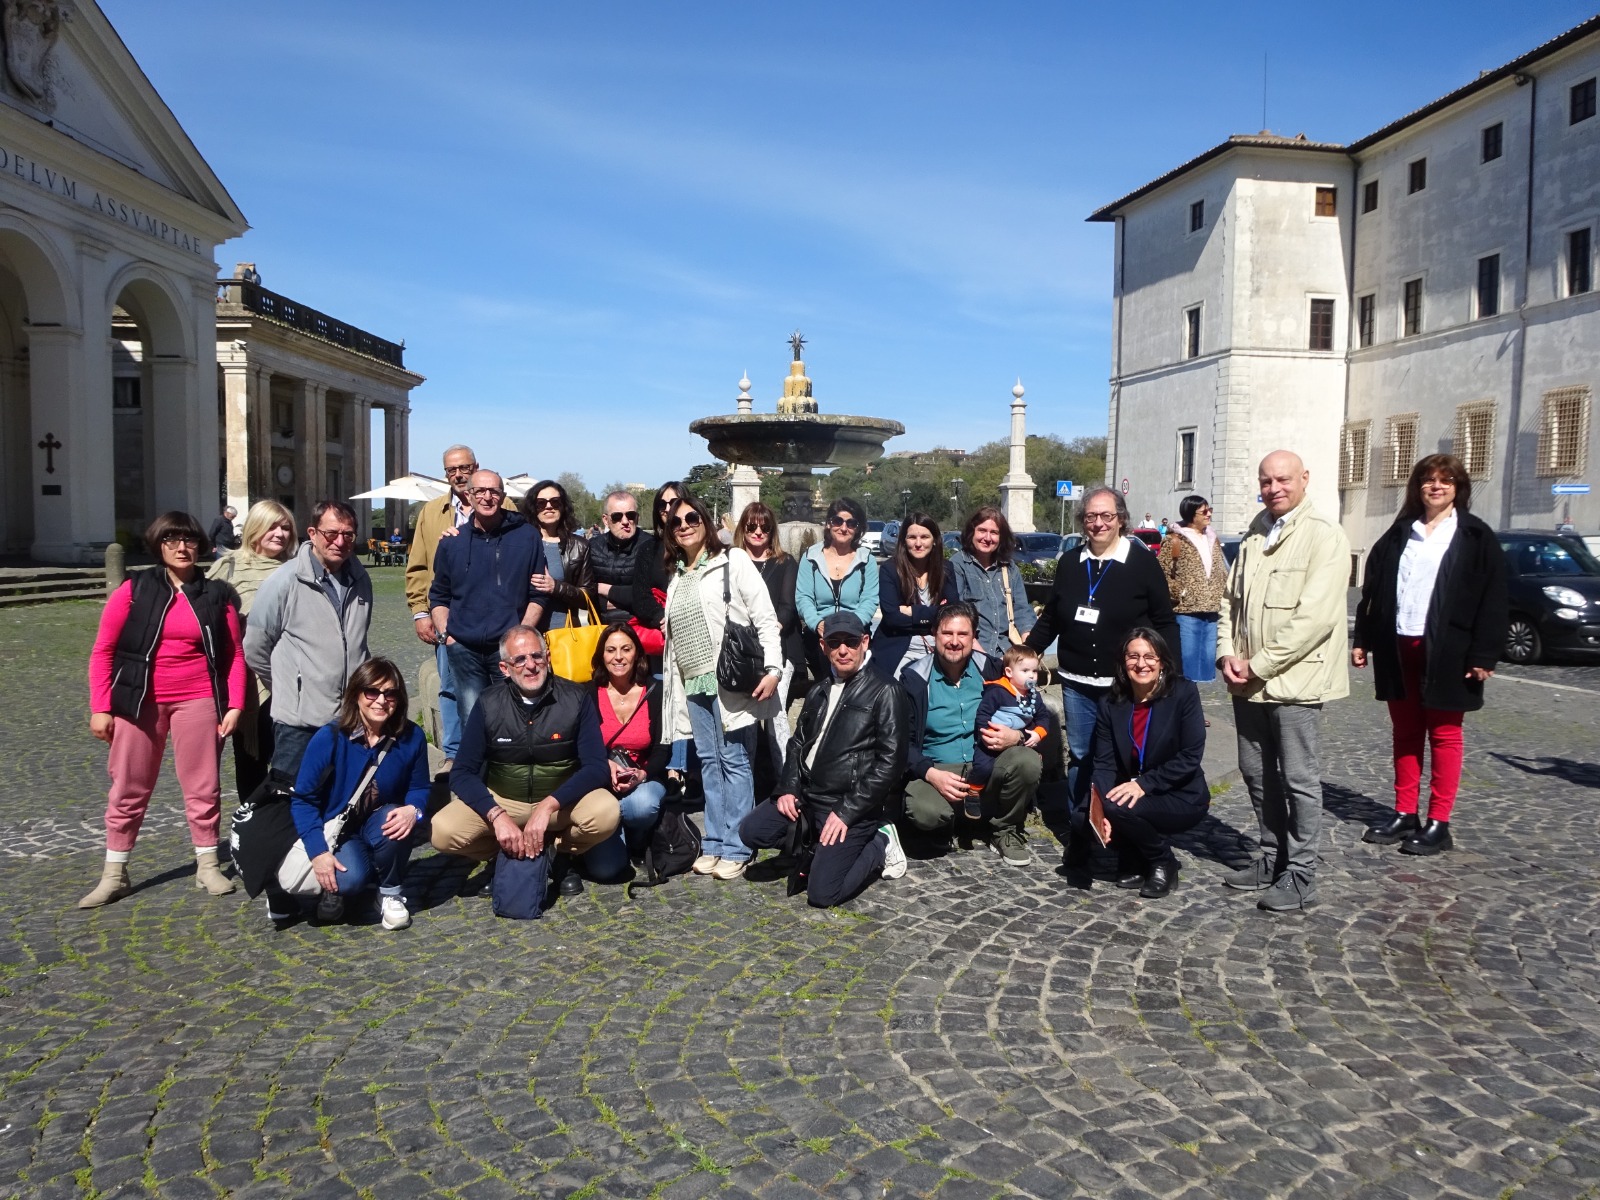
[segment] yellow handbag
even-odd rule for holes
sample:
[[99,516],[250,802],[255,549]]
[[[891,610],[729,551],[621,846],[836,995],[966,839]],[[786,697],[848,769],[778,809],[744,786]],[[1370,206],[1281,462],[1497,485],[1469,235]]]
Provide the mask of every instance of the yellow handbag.
[[[599,645],[604,628],[589,594],[585,592],[583,596],[588,609],[587,615],[575,608],[569,612],[568,623],[562,627],[549,629],[545,634],[551,670],[560,677],[579,683],[590,681],[593,674],[592,662],[594,654]],[[572,624],[574,616],[585,623]]]

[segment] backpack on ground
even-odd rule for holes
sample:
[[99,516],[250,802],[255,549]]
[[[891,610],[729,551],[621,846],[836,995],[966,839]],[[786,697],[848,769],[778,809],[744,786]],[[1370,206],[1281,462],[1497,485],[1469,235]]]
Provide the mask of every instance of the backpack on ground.
[[701,834],[685,811],[676,805],[662,807],[657,823],[650,832],[637,885],[652,887],[665,883],[674,876],[686,873],[701,853],[702,843]]

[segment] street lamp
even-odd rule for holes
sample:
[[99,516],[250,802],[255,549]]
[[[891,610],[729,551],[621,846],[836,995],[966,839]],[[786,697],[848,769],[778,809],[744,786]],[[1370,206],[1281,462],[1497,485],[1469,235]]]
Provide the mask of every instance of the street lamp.
[[960,477],[954,477],[951,481],[953,491],[952,498],[952,519],[954,524],[959,524],[961,520],[960,505],[960,491],[965,481]]
[[909,499],[912,493],[910,489],[903,489],[901,493],[903,501],[903,506],[902,521],[904,522],[908,517],[908,511]]

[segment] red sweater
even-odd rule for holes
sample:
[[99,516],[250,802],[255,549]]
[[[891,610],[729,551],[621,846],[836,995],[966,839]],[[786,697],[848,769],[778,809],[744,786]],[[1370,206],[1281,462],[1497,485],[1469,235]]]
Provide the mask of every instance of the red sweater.
[[[186,597],[180,590],[168,609],[151,665],[150,697],[158,702],[170,703],[212,697],[212,687],[198,620]],[[92,713],[111,712],[112,671],[115,652],[131,607],[132,583],[127,580],[107,600],[90,660],[89,675]],[[237,611],[230,603],[225,609],[228,634],[216,647],[218,668],[226,677],[227,707],[237,709],[244,707],[245,661],[240,651],[241,633]]]

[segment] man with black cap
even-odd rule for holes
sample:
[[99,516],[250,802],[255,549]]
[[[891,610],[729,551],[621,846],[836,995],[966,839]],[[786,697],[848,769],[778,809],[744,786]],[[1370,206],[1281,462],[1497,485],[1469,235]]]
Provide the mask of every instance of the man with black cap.
[[905,771],[907,718],[905,695],[898,685],[865,666],[870,656],[868,631],[856,615],[844,610],[828,614],[820,633],[831,674],[811,687],[788,747],[777,797],[759,804],[740,824],[740,839],[752,849],[789,847],[802,816],[810,830],[810,862],[806,874],[807,900],[814,907],[831,907],[851,898],[876,877],[899,878],[906,873],[906,858],[893,825],[885,821],[884,805],[900,786]]

